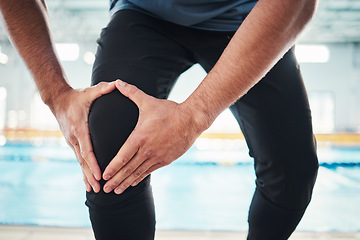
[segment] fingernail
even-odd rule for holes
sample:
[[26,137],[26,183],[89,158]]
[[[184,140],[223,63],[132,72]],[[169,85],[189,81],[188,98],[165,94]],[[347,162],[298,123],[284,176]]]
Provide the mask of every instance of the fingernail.
[[137,181],[135,181],[130,185],[133,187],[137,185]]
[[110,179],[110,175],[105,175],[104,178],[104,180],[106,180]]
[[115,191],[116,194],[120,194],[124,191],[120,188],[116,188]]
[[109,193],[111,190],[111,188],[109,187],[105,187],[104,191],[107,193]]
[[100,180],[101,178],[102,177],[97,174],[94,174],[94,178],[97,180]]
[[123,80],[118,80],[118,84],[119,86],[124,87],[126,85],[125,82],[121,81]]

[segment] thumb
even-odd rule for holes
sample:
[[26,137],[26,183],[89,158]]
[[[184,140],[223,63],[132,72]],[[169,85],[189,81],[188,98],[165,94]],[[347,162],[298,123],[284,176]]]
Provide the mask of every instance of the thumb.
[[96,85],[84,90],[88,90],[88,94],[90,95],[91,99],[95,100],[96,99],[103,95],[111,92],[116,88],[115,85],[115,81],[111,82],[101,82]]
[[139,89],[135,86],[124,82],[125,81],[117,80],[115,83],[116,88],[125,96],[129,98],[131,100],[139,107],[148,100],[153,97],[148,95]]

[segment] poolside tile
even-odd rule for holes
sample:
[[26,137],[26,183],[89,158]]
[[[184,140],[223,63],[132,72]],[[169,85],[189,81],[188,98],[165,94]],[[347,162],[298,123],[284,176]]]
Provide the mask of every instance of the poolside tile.
[[218,231],[220,232],[206,231],[158,231],[156,234],[155,240],[185,240],[183,239],[190,240],[221,240],[219,239],[234,240],[244,239],[246,238],[246,234],[241,232],[224,232]]
[[[89,228],[59,228],[53,227],[31,226],[22,226],[0,225],[0,240],[95,240],[92,234],[92,230]],[[246,239],[246,232],[198,231],[157,231],[155,240],[233,240]],[[295,232],[289,240],[360,240],[360,232],[318,232],[320,233],[312,232]]]
[[0,239],[3,240],[23,240],[28,238],[26,237],[30,235],[28,233],[20,232],[6,231],[0,230]]

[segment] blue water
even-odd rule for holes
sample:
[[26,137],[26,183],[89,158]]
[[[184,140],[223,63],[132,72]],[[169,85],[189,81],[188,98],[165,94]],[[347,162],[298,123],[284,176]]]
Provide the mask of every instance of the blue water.
[[[156,209],[158,229],[215,230],[247,231],[247,212],[255,186],[254,182],[255,178],[251,159],[248,155],[245,143],[240,140],[209,140],[201,139],[184,156],[169,166],[158,170],[152,175],[152,180]],[[0,224],[17,224],[55,226],[90,227],[87,210],[85,205],[84,188],[80,168],[70,148],[65,145],[54,142],[39,142],[35,143],[8,143],[0,148]],[[312,201],[298,229],[304,231],[360,231],[360,208],[359,204],[360,196],[360,147],[329,147],[319,147],[319,158],[321,165]]]

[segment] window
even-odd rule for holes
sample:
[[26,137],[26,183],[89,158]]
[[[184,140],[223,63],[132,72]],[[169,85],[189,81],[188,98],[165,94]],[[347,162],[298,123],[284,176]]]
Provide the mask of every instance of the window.
[[331,92],[317,92],[309,92],[309,98],[312,114],[312,119],[314,131],[316,133],[326,133],[333,132],[334,128],[334,104],[335,106],[334,94]]

